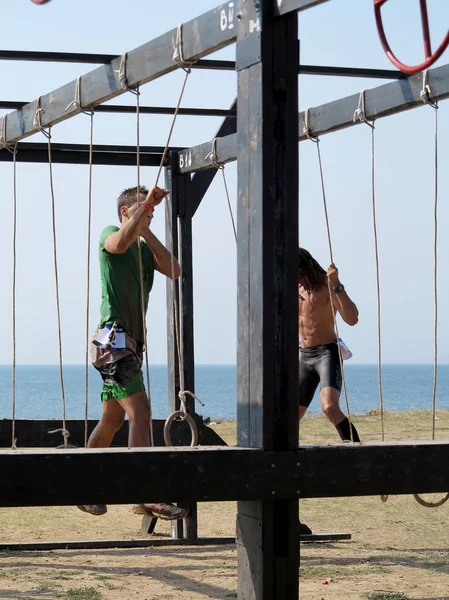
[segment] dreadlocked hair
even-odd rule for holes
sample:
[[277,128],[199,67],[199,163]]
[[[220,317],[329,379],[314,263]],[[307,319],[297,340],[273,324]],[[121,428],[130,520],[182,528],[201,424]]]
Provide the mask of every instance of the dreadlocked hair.
[[298,248],[298,282],[306,291],[308,293],[319,290],[324,285],[326,285],[326,272],[316,260],[312,256],[308,251],[303,248]]

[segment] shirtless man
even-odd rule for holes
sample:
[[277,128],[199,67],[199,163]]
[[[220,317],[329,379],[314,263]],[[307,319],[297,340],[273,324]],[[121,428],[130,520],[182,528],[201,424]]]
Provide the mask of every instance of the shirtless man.
[[320,385],[320,402],[323,413],[336,428],[342,440],[347,441],[351,440],[351,427],[353,442],[360,442],[357,431],[339,407],[339,402],[342,380],[337,342],[329,293],[330,286],[334,309],[348,325],[353,326],[358,323],[358,309],[348,295],[339,279],[338,269],[332,263],[326,272],[310,254],[307,250],[299,247],[298,258],[299,329],[300,341],[299,381],[299,419],[303,418],[312,400],[318,385]]

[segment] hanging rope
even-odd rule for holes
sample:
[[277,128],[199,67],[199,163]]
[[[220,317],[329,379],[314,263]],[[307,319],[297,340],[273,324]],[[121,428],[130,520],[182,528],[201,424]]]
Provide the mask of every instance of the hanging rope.
[[[325,189],[323,168],[320,147],[320,139],[312,134],[309,125],[309,109],[306,109],[304,117],[303,133],[307,138],[315,143],[317,150],[318,162],[319,166],[322,195],[326,226],[330,259],[332,265],[334,263],[333,250],[331,236],[329,217],[328,213],[326,193]],[[354,441],[352,424],[348,398],[347,389],[340,344],[339,342],[340,338],[336,310],[333,301],[331,284],[328,279],[328,286],[330,302],[333,318],[337,339],[337,344],[340,368],[346,408],[348,417],[350,434],[350,439],[353,444]]]
[[216,136],[212,142],[212,150],[206,157],[206,161],[209,157],[211,160],[212,166],[221,171],[223,179],[224,187],[227,199],[228,208],[230,215],[232,225],[235,239],[237,244],[237,233],[236,226],[231,203],[230,198],[226,177],[225,170],[225,166],[217,161],[217,142],[218,138]]
[[[424,103],[430,105],[434,110],[434,209],[433,213],[434,223],[434,242],[433,247],[434,269],[433,277],[434,301],[434,358],[432,400],[432,440],[435,440],[437,378],[438,372],[438,201],[439,191],[438,187],[439,171],[438,134],[438,101],[432,99],[432,92],[430,87],[427,82],[427,71],[423,71],[423,87],[420,96]],[[418,494],[414,494],[415,500],[421,505],[428,508],[434,508],[443,505],[449,498],[449,492],[439,500],[434,502],[425,500]]]
[[17,162],[16,158],[17,152],[17,144],[12,145],[7,143],[7,115],[2,116],[2,122],[0,138],[0,149],[7,149],[13,156],[13,237],[12,252],[13,256],[12,277],[12,391],[12,426],[11,435],[12,439],[11,444],[12,449],[17,449],[16,426],[16,281],[17,259]]
[[60,306],[59,297],[59,285],[57,251],[56,221],[55,214],[55,199],[53,179],[51,136],[51,129],[45,130],[42,124],[42,117],[45,112],[41,107],[41,96],[36,100],[36,108],[34,120],[35,127],[44,134],[47,139],[49,170],[52,220],[53,250],[55,285],[56,308],[59,362],[59,367],[62,407],[62,428],[49,431],[50,435],[58,432],[62,433],[64,441],[63,448],[68,449],[68,439],[70,434],[66,426],[66,412],[65,391],[63,373],[62,338],[61,331]]
[[378,245],[377,222],[376,199],[375,174],[375,123],[367,120],[365,108],[365,89],[360,93],[358,106],[354,113],[353,120],[354,123],[359,122],[364,123],[370,127],[371,131],[371,186],[372,206],[373,228],[375,258],[376,280],[377,306],[377,343],[378,365],[378,383],[381,423],[381,438],[383,443],[385,439],[384,412],[382,377],[382,354],[381,331],[381,295],[380,280],[379,257]]
[[[198,433],[197,426],[193,418],[188,414],[185,402],[187,394],[204,406],[197,396],[190,391],[185,390],[184,371],[183,357],[180,344],[178,296],[174,276],[175,271],[174,264],[174,245],[172,223],[172,207],[168,201],[166,201],[166,217],[169,227],[169,231],[171,250],[171,278],[172,294],[174,306],[174,330],[176,347],[178,359],[179,383],[180,389],[178,395],[180,402],[180,410],[172,412],[168,417],[164,426],[164,439],[167,446],[171,446],[172,442],[170,432],[171,425],[175,419],[180,418],[188,423],[191,431],[191,446],[196,446],[198,443]],[[172,134],[181,103],[188,78],[191,72],[191,66],[195,63],[185,61],[183,50],[183,46],[182,25],[178,25],[176,34],[173,39],[173,59],[185,72],[185,76],[165,147],[163,153],[156,179],[155,187],[157,186],[166,158]]]
[[[144,281],[143,263],[141,243],[139,238],[138,244],[139,281],[140,285],[140,295],[141,315],[143,331],[143,348],[145,355],[145,367],[147,387],[147,393],[149,409],[149,438],[150,446],[154,447],[154,437],[152,411],[151,388],[150,384],[149,357],[147,341],[146,320],[145,304]],[[118,79],[122,88],[136,96],[136,156],[137,178],[137,197],[140,196],[140,103],[140,91],[139,86],[133,88],[129,87],[127,70],[128,52],[122,55],[120,66],[118,73]]]

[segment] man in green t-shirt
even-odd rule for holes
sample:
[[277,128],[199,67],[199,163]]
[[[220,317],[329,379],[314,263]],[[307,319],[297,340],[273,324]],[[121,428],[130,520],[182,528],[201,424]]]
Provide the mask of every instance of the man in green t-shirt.
[[[127,413],[129,421],[129,447],[149,447],[150,408],[141,370],[145,338],[145,318],[155,270],[172,279],[178,278],[181,273],[179,263],[150,230],[154,209],[169,193],[157,186],[148,191],[145,187],[125,189],[118,198],[117,205],[120,226],[107,226],[100,236],[99,253],[102,296],[99,326],[93,337],[91,348],[93,366],[100,372],[103,382],[101,397],[103,410],[101,419],[92,433],[87,444],[88,448],[100,448],[109,447],[115,434],[121,427]],[[187,511],[172,504],[139,504],[141,512],[147,515],[171,520],[185,518]],[[81,505],[80,509],[91,514],[100,515],[107,512],[106,505]]]

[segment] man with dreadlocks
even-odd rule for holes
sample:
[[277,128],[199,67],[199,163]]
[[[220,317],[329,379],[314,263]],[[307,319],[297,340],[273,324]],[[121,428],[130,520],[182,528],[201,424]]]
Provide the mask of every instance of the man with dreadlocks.
[[[303,418],[314,396],[316,389],[320,384],[320,402],[323,413],[336,428],[342,440],[347,441],[351,440],[351,428],[353,442],[360,442],[357,431],[340,408],[339,403],[342,379],[339,356],[330,296],[332,293],[332,301],[335,313],[339,313],[347,324],[353,326],[358,322],[358,309],[349,297],[339,279],[338,269],[332,263],[326,272],[306,249],[299,248],[298,255],[299,334],[300,338],[299,379],[299,420]],[[306,524],[299,522],[299,534],[312,534],[311,530]]]
[[347,293],[344,286],[340,281],[338,270],[332,263],[326,272],[306,249],[299,248],[298,257],[299,329],[300,341],[299,384],[299,419],[303,418],[312,400],[318,385],[320,385],[320,402],[323,413],[336,428],[342,440],[350,442],[352,429],[352,439],[355,443],[360,441],[357,431],[342,411],[339,405],[342,377],[330,295],[335,312],[340,314],[345,323],[352,326],[358,323],[358,309]]

